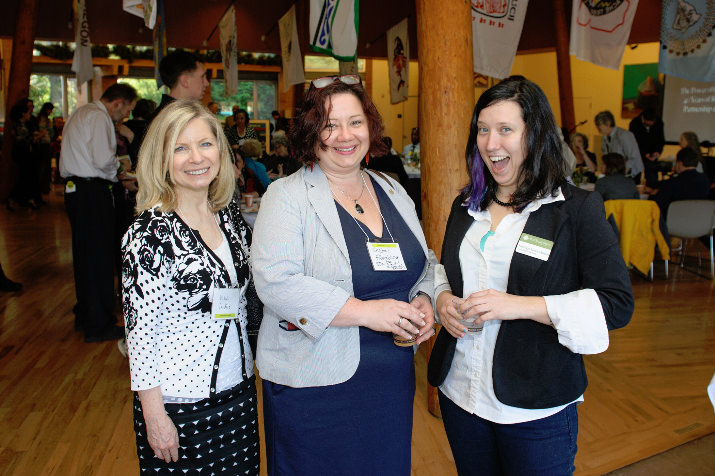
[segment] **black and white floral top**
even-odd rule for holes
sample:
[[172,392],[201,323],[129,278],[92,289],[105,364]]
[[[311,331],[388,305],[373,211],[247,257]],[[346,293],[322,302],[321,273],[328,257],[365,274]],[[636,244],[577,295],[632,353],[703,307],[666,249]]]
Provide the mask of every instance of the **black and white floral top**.
[[228,207],[217,213],[219,226],[228,241],[237,276],[236,285],[241,291],[239,318],[232,321],[213,319],[211,313],[213,292],[216,287],[231,288],[231,279],[223,263],[202,240],[198,231],[194,231],[175,213],[161,213],[156,207],[142,212],[134,221],[122,240],[123,262],[123,303],[130,368],[132,390],[145,390],[160,386],[164,395],[192,398],[204,398],[216,393],[216,381],[224,343],[229,330],[238,331],[243,367],[241,373],[244,379],[253,376],[253,358],[247,334],[247,291],[253,287],[249,265],[249,248],[251,240],[251,231],[242,216],[236,203],[232,201]]

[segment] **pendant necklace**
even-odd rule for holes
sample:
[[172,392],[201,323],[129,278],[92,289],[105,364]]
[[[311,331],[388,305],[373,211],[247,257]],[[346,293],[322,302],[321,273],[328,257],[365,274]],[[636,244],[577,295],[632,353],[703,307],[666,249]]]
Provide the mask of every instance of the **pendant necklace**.
[[362,178],[362,172],[360,172],[363,184],[361,189],[360,194],[356,200],[352,198],[336,184],[331,181],[340,192],[346,197],[354,202],[355,208],[355,212],[359,214],[364,214],[364,210],[362,206],[358,202],[362,196],[366,187],[365,181],[363,177]]

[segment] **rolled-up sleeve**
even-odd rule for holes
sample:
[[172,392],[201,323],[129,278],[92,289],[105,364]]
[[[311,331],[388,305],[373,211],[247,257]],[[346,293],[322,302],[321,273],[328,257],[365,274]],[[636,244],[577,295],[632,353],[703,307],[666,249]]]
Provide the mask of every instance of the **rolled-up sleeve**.
[[559,342],[573,352],[581,354],[595,354],[603,352],[608,348],[609,342],[608,330],[601,303],[596,292],[591,289],[584,289],[561,295],[551,296],[544,296],[548,313],[557,332]]
[[[333,284],[305,274],[305,252],[302,210],[296,199],[279,180],[271,185],[262,199],[260,211],[255,223],[252,247],[252,262],[256,289],[261,301],[277,315],[301,329],[312,340],[318,340],[350,297],[349,292]],[[327,269],[336,263],[325,263]]]

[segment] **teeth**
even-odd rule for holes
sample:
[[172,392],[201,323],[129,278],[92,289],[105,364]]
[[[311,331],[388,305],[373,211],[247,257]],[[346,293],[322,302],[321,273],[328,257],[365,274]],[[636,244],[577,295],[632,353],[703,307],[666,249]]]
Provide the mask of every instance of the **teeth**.
[[348,152],[353,150],[357,147],[356,146],[352,146],[352,147],[345,148],[341,148],[335,147],[334,149],[341,152]]
[[491,156],[489,157],[492,162],[498,162],[500,161],[508,158],[508,156]]
[[208,168],[192,171],[188,171],[185,173],[192,175],[199,175],[204,173],[208,171]]

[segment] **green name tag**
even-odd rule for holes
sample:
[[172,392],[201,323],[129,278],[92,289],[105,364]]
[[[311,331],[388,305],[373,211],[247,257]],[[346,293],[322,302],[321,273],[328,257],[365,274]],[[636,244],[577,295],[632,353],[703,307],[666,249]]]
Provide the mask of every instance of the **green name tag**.
[[530,234],[522,233],[516,248],[516,252],[545,261],[547,261],[553,246],[553,242]]

